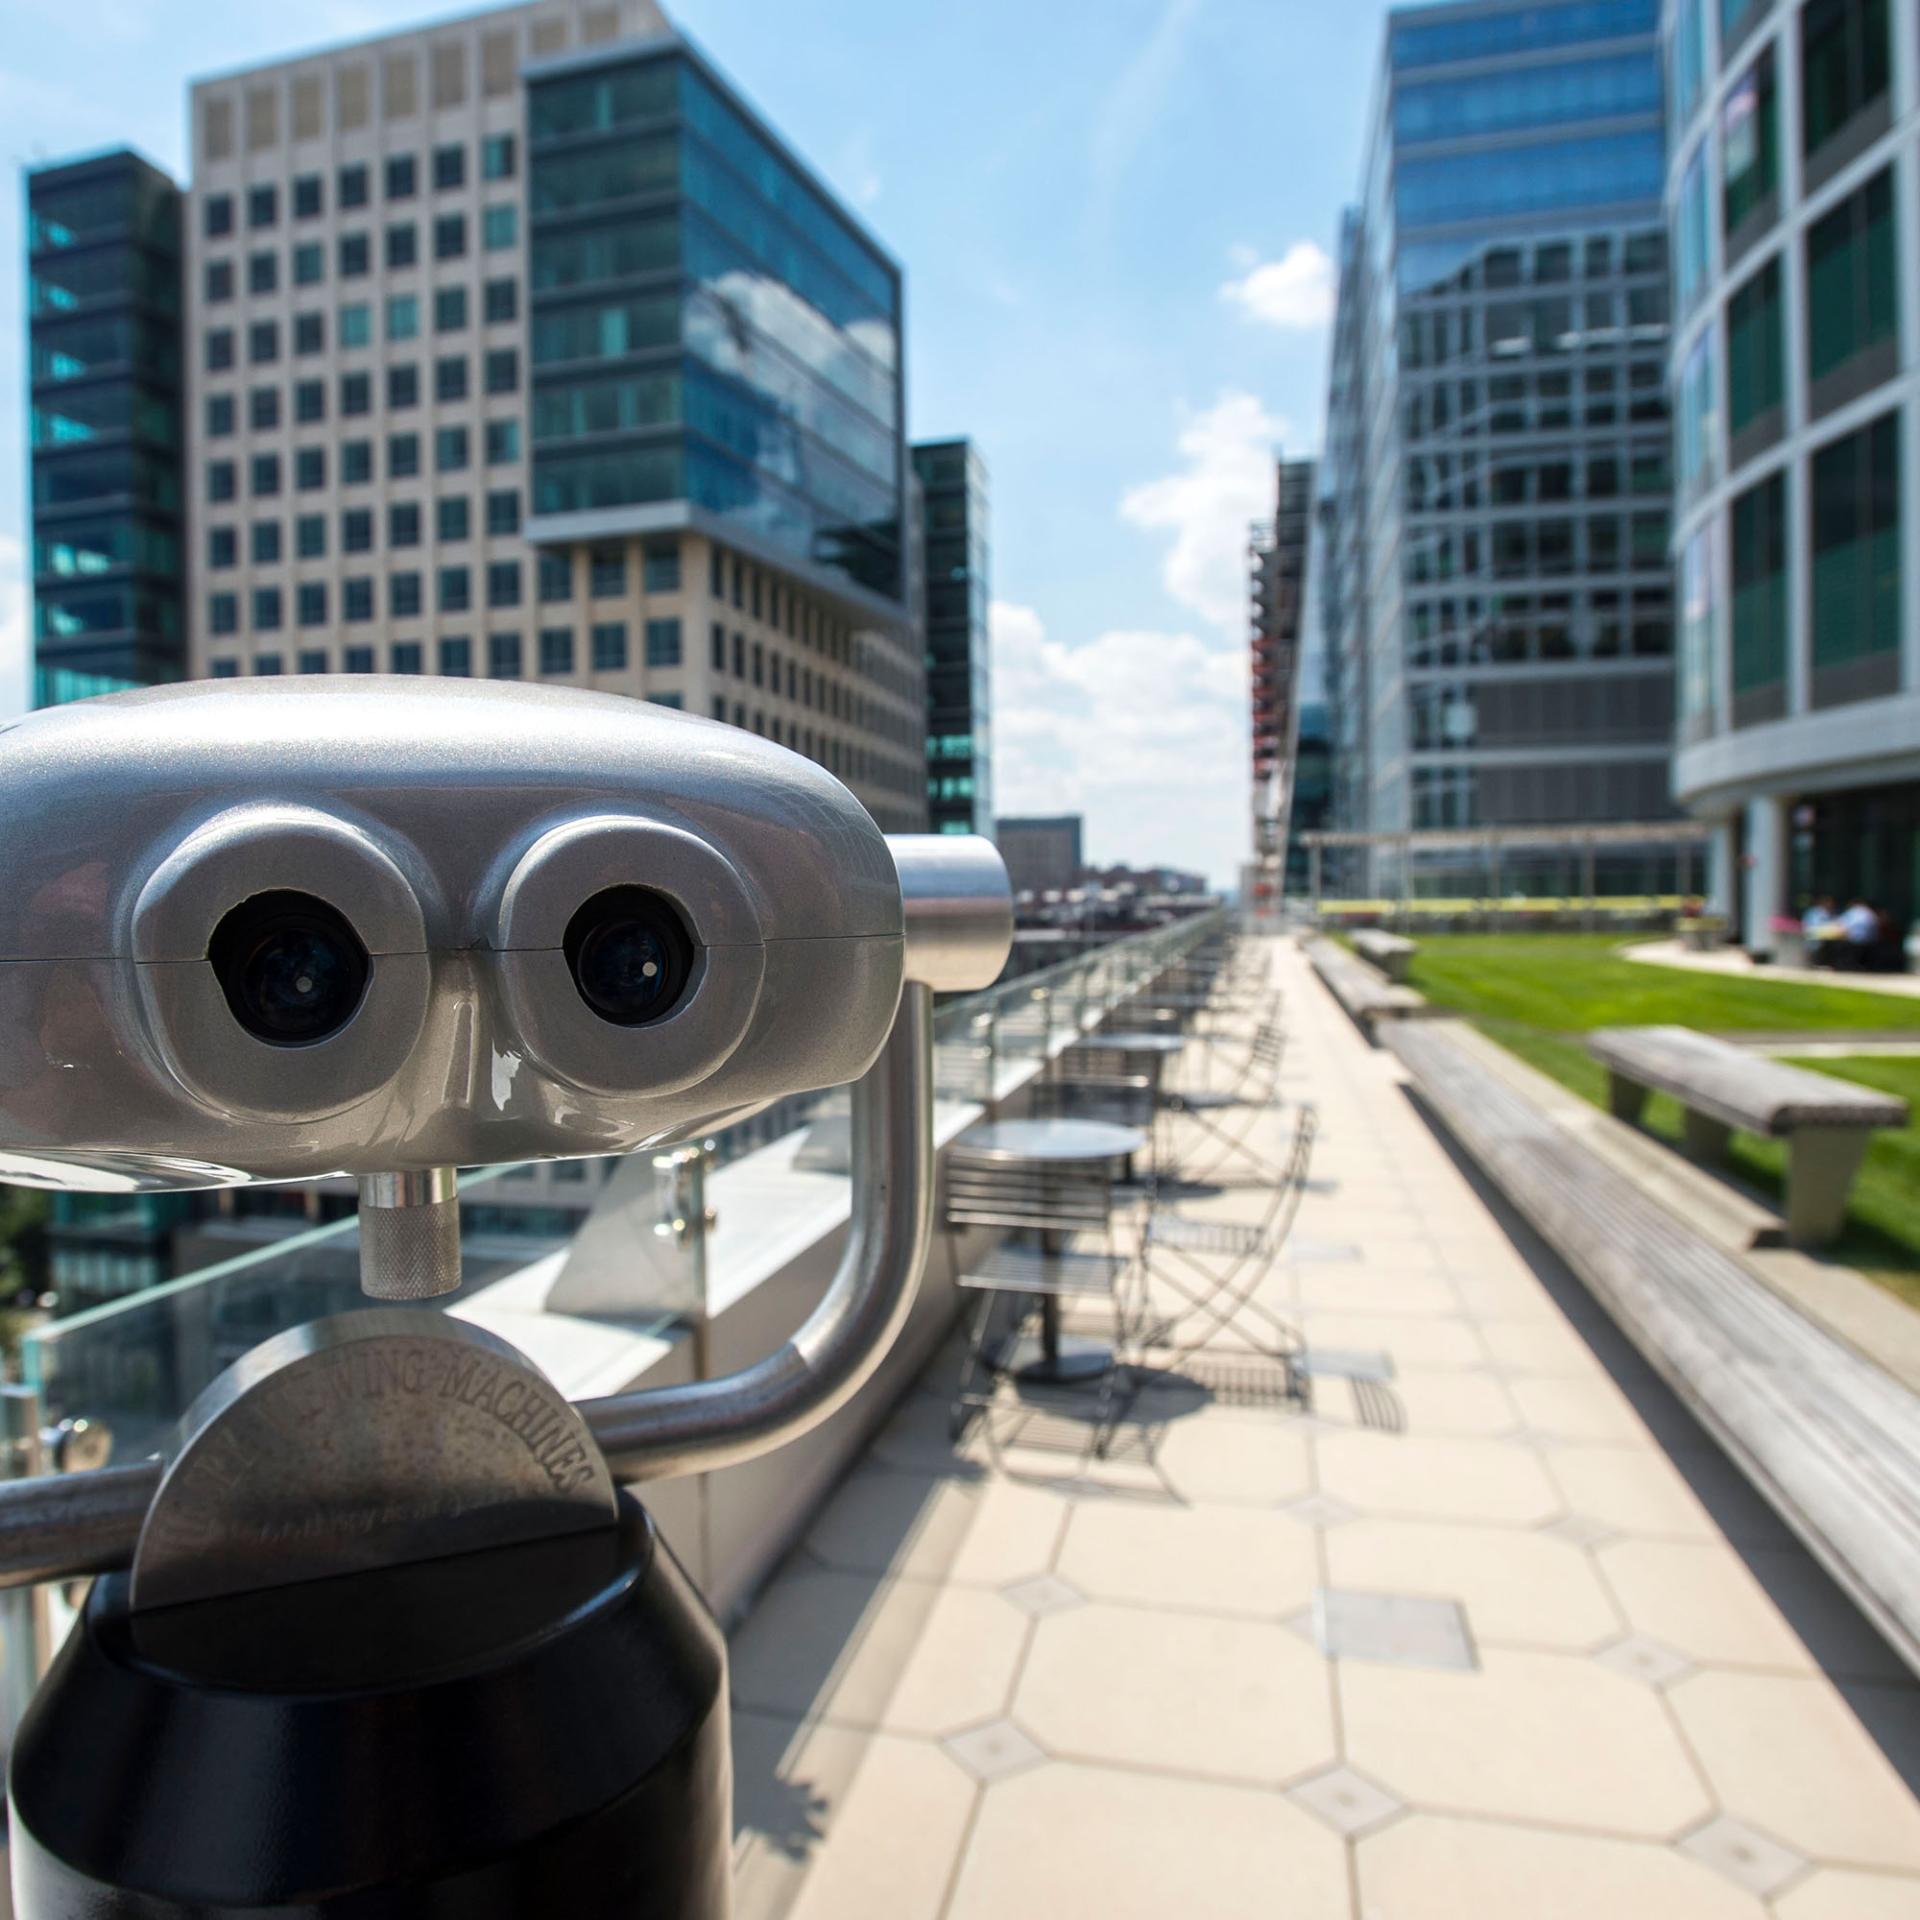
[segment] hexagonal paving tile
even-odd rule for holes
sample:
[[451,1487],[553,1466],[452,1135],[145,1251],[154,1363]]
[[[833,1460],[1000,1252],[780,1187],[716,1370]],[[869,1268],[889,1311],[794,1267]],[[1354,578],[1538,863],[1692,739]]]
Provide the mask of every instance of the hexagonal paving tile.
[[1276,1784],[1336,1758],[1325,1666],[1312,1650],[1278,1623],[1096,1604],[1039,1624],[1015,1695],[1012,1714],[1054,1755]]
[[1057,1562],[1060,1575],[1093,1598],[1252,1615],[1269,1619],[1310,1599],[1319,1573],[1314,1536],[1277,1512],[1228,1507],[1166,1507],[1127,1502],[1079,1506],[1072,1516]]
[[1841,1869],[1821,1869],[1778,1899],[1775,1910],[1782,1920],[1912,1920],[1920,1911],[1920,1877],[1859,1872]]
[[1317,1449],[1321,1488],[1367,1513],[1532,1526],[1560,1512],[1562,1502],[1540,1461],[1530,1453],[1490,1439],[1391,1435],[1355,1432],[1324,1440]]
[[1681,1851],[1715,1870],[1756,1896],[1766,1898],[1790,1882],[1808,1865],[1803,1857],[1756,1830],[1724,1815],[1687,1834],[1678,1844]]

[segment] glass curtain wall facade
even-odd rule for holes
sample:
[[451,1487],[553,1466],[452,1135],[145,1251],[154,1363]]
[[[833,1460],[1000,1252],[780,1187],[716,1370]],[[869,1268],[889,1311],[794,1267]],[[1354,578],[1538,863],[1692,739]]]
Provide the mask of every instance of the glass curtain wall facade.
[[37,170],[27,175],[29,360],[35,704],[43,705],[182,678],[186,662],[183,602],[181,299],[181,194],[171,179],[129,151]]
[[534,76],[528,88],[533,390],[533,509],[535,520],[597,515],[605,525],[668,502],[689,502],[720,531],[816,566],[879,598],[904,605],[901,275],[687,49],[679,45]]
[[1675,786],[1687,809],[1715,825],[1719,902],[1754,951],[1770,949],[1774,920],[1798,911],[1815,892],[1868,893],[1904,931],[1920,913],[1920,869],[1910,796],[1920,775],[1920,674],[1910,556],[1915,550],[1915,353],[1920,144],[1912,24],[1882,0],[1667,0],[1664,29],[1677,88],[1667,183],[1674,235],[1687,224],[1688,179],[1702,171],[1713,185],[1706,269],[1695,297],[1678,316],[1672,366],[1677,406],[1686,413],[1687,370],[1703,355],[1725,363],[1724,411],[1706,413],[1704,482],[1683,499],[1674,548],[1682,564],[1702,552],[1701,672],[1685,676]]
[[[1336,825],[1363,832],[1656,821],[1668,816],[1677,609],[1668,554],[1674,478],[1667,382],[1671,285],[1661,201],[1665,162],[1658,0],[1562,0],[1561,4],[1433,6],[1390,14],[1361,200],[1344,229],[1328,423],[1326,622]],[[1445,855],[1419,855],[1406,875],[1389,849],[1345,881],[1372,891],[1448,892],[1466,880]],[[1674,859],[1651,848],[1603,861],[1604,890],[1667,890]],[[1566,893],[1578,855],[1515,855],[1503,866],[1509,886]],[[1718,369],[1703,363],[1691,375],[1704,412]],[[1679,245],[1703,279],[1706,253],[1691,231]],[[1687,456],[1703,472],[1705,433]]]
[[994,827],[991,772],[990,573],[988,478],[984,463],[969,440],[922,443],[912,449],[912,468],[919,482],[925,586],[929,824],[933,832],[992,834]]

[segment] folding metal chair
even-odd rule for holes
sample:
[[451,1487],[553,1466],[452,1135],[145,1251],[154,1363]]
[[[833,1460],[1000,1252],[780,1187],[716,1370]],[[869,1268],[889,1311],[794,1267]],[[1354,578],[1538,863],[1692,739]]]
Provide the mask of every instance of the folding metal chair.
[[1195,1220],[1155,1207],[1149,1214],[1142,1241],[1142,1289],[1153,1313],[1155,1285],[1176,1295],[1180,1304],[1149,1323],[1140,1336],[1143,1348],[1184,1357],[1203,1352],[1243,1352],[1280,1362],[1288,1395],[1306,1405],[1312,1397],[1303,1337],[1295,1326],[1253,1296],[1278,1255],[1297,1215],[1308,1174],[1318,1121],[1314,1109],[1301,1108],[1283,1169],[1273,1184],[1265,1213],[1255,1222]]
[[1086,1451],[1103,1453],[1114,1422],[1115,1391],[1137,1338],[1137,1302],[1128,1299],[1127,1280],[1137,1263],[1114,1245],[1112,1178],[1107,1163],[1019,1161],[977,1158],[957,1149],[949,1155],[945,1225],[954,1235],[976,1228],[996,1229],[1004,1236],[982,1258],[962,1266],[956,1284],[981,1296],[971,1320],[951,1425],[957,1438],[976,1412],[986,1414],[989,1445],[998,1450],[990,1416],[1006,1366],[993,1353],[995,1309],[1007,1296],[1019,1303],[1014,1326],[1003,1336],[1012,1344],[1036,1304],[1042,1315],[1042,1352],[1059,1353],[1061,1310],[1066,1301],[1103,1302],[1109,1307],[1113,1331],[1112,1360],[1098,1375],[1098,1399]]
[[[1236,1161],[1257,1182],[1275,1177],[1279,1170],[1249,1143],[1254,1125],[1273,1105],[1285,1056],[1286,1034],[1276,1019],[1257,1027],[1227,1085],[1216,1087],[1181,1088],[1169,1094],[1163,1104],[1172,1122],[1186,1121],[1214,1144],[1210,1155],[1190,1162],[1176,1153],[1172,1155],[1179,1178],[1197,1184],[1205,1183]],[[1246,1116],[1243,1125],[1236,1131],[1221,1117],[1237,1111]]]

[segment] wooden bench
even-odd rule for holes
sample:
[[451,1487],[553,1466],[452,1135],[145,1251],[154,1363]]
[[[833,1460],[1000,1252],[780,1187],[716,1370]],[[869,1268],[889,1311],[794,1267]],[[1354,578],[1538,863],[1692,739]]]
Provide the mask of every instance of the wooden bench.
[[1308,942],[1307,953],[1314,970],[1355,1022],[1373,1040],[1377,1023],[1425,1014],[1430,1010],[1425,999],[1409,987],[1393,984],[1346,947],[1323,937]]
[[1417,942],[1377,929],[1357,931],[1353,936],[1353,949],[1397,986],[1406,984],[1411,961],[1417,950]]
[[1756,1487],[1915,1670],[1920,1673],[1920,1398],[1774,1292],[1736,1258],[1647,1196],[1519,1090],[1511,1073],[1491,1071],[1475,1054],[1471,1032],[1450,1019],[1395,1023],[1386,1037],[1429,1109],[1590,1290]]
[[1698,1161],[1724,1164],[1731,1134],[1738,1131],[1786,1140],[1788,1157],[1786,1225],[1791,1245],[1823,1245],[1837,1237],[1845,1222],[1849,1192],[1874,1130],[1905,1127],[1910,1113],[1906,1101],[1768,1058],[1684,1027],[1602,1029],[1589,1037],[1590,1052],[1608,1069],[1611,1112],[1629,1124],[1640,1120],[1649,1092],[1669,1093],[1684,1105],[1684,1149]]

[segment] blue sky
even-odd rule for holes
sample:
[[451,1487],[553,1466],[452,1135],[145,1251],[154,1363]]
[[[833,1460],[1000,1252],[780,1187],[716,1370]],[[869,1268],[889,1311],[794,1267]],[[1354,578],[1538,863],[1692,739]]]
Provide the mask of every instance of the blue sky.
[[[1317,449],[1323,401],[1329,252],[1341,204],[1352,194],[1383,9],[1375,0],[980,0],[936,6],[913,0],[667,0],[668,9],[875,230],[908,272],[910,430],[917,437],[970,433],[992,469],[998,799],[1002,811],[1084,810],[1094,858],[1182,864],[1231,878],[1247,842],[1243,531],[1268,502],[1270,455]],[[8,0],[0,60],[0,141],[13,168],[126,140],[177,172],[183,167],[185,85],[191,77],[460,11],[401,0],[309,0],[293,9],[233,0]],[[0,207],[0,714],[16,708],[25,649],[20,193]]]

